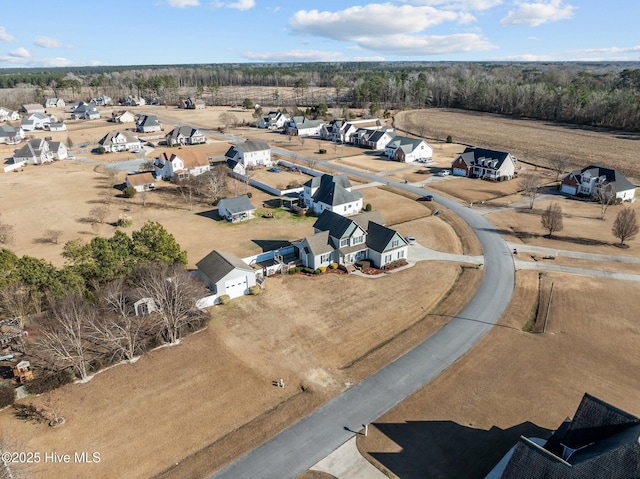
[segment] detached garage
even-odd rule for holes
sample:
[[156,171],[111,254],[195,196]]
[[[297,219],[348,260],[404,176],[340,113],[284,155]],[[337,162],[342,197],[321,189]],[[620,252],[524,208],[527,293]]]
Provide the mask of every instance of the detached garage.
[[233,254],[214,250],[196,264],[198,276],[203,280],[217,297],[228,294],[230,298],[234,298],[249,294],[249,288],[256,285],[256,271]]

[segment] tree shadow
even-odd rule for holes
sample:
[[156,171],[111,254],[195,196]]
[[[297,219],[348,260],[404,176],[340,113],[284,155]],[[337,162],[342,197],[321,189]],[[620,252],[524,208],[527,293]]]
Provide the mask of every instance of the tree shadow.
[[520,436],[547,438],[551,435],[552,431],[527,422],[503,430],[493,425],[488,431],[458,424],[452,421],[408,421],[404,423],[376,423],[374,426],[402,449],[398,453],[372,452],[368,453],[387,469],[403,479],[442,478],[483,478],[517,442]]
[[255,239],[251,241],[258,245],[262,250],[264,252],[270,251],[289,246],[292,244],[286,240],[265,240]]

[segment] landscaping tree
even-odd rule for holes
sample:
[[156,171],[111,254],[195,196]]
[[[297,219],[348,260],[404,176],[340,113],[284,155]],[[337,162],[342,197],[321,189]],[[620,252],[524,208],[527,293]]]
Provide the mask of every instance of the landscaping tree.
[[638,225],[635,211],[628,207],[624,207],[617,215],[612,228],[613,235],[621,240],[620,245],[621,247],[625,246],[625,240],[632,239],[637,235],[640,230],[640,226]]
[[167,231],[160,223],[149,221],[139,230],[132,233],[134,255],[138,260],[153,261],[158,261],[169,264],[176,264],[187,265],[187,255],[186,251],[182,250],[172,234],[168,233]]
[[227,169],[225,166],[220,165],[196,177],[198,192],[207,198],[213,203],[225,196],[227,188],[226,181],[228,176]]
[[153,299],[159,308],[153,315],[166,342],[173,344],[179,340],[185,327],[197,325],[206,319],[206,315],[196,307],[196,301],[207,294],[207,289],[203,282],[197,279],[190,273],[179,266],[169,266],[165,264],[154,263],[146,266],[138,275],[138,284],[145,295]]
[[129,187],[125,187],[123,190],[123,196],[126,198],[132,198],[135,196],[136,192],[135,188],[130,186]]
[[44,240],[49,243],[56,244],[58,244],[59,239],[63,232],[62,230],[54,229],[48,229],[47,231],[46,229],[44,236]]
[[520,186],[525,194],[529,199],[529,208],[533,209],[534,204],[535,200],[539,193],[539,189],[540,187],[538,178],[534,173],[526,172],[521,175]]
[[558,154],[550,158],[549,161],[551,168],[556,174],[555,180],[558,181],[560,176],[569,168],[570,162],[569,158],[563,155]]
[[561,206],[554,202],[552,202],[544,211],[541,217],[541,222],[543,227],[549,232],[548,236],[551,238],[554,232],[561,231],[563,227],[563,219],[562,210]]
[[254,104],[252,100],[248,98],[245,98],[243,101],[242,105],[244,109],[250,110],[254,108]]
[[88,376],[90,355],[87,344],[89,330],[88,325],[95,321],[96,309],[87,303],[83,297],[76,295],[70,295],[53,304],[50,321],[43,325],[40,337],[37,344],[44,354],[50,357],[55,365],[61,369],[72,365],[74,371],[79,378],[84,379]]
[[600,186],[597,191],[594,197],[600,204],[601,208],[601,218],[603,221],[606,217],[606,212],[609,206],[616,201],[616,193],[614,185],[610,183],[605,184]]

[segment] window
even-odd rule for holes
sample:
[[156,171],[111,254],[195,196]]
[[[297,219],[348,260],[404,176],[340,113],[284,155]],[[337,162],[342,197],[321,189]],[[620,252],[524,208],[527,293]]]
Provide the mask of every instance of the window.
[[331,262],[331,253],[327,253],[322,255],[321,254],[320,261],[322,263]]
[[364,235],[360,235],[362,236],[353,237],[352,240],[352,244],[355,245],[360,244],[364,242]]
[[384,256],[384,264],[386,264],[390,262],[391,262],[392,258],[392,255],[390,254]]
[[398,253],[398,259],[403,258],[404,256],[404,250],[400,250]]
[[395,247],[399,246],[399,241],[398,239],[394,239],[391,243],[391,247]]
[[340,240],[340,247],[345,247],[349,245],[349,238],[344,238]]

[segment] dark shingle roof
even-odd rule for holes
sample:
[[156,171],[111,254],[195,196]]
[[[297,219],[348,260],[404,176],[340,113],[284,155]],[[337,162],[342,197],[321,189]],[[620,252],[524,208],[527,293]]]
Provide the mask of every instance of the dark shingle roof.
[[229,273],[235,269],[253,272],[253,269],[239,258],[231,253],[214,250],[196,264],[197,268],[213,282],[217,282]]
[[369,248],[379,253],[383,253],[396,234],[400,242],[398,247],[406,245],[405,240],[394,230],[374,222],[370,221],[368,226],[366,243]]
[[[607,183],[612,184],[617,192],[623,191],[635,188],[635,186],[621,174],[615,170],[598,165],[591,165],[580,170],[579,174],[581,175],[588,171],[592,177],[605,177]],[[574,171],[574,174],[578,175]]]
[[350,235],[355,228],[356,224],[352,219],[333,212],[329,210],[324,210],[314,224],[313,227],[318,230],[323,231],[328,231],[330,235],[335,238],[341,238]]
[[304,186],[317,187],[318,188],[313,195],[313,201],[322,203],[333,206],[350,203],[362,198],[362,193],[358,191],[352,192],[347,189],[352,187],[346,175],[339,175],[335,176],[324,174],[320,177],[315,177],[308,181]]

